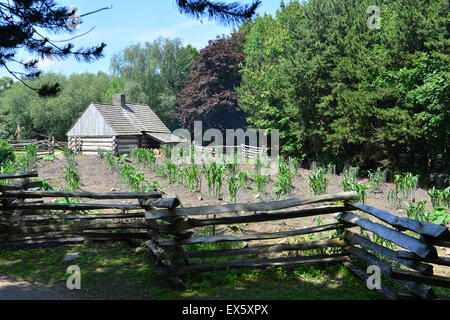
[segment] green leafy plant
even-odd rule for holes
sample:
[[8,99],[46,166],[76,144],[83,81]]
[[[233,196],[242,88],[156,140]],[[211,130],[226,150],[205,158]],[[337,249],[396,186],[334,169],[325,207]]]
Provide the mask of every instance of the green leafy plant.
[[0,165],[2,165],[5,163],[9,161],[13,162],[15,161],[15,157],[14,152],[11,145],[6,141],[4,140],[0,140]]
[[130,153],[131,157],[137,161],[139,163],[144,165],[144,166],[152,169],[155,170],[156,159],[156,155],[152,149],[142,148],[138,148],[134,147],[130,149]]
[[267,193],[266,188],[266,186],[269,181],[269,176],[265,175],[258,174],[254,176],[254,177],[256,192],[261,193]]
[[289,166],[281,162],[279,164],[279,172],[277,180],[275,180],[273,189],[274,193],[280,196],[283,195],[287,195],[291,193],[292,184],[292,180],[293,174],[290,170]]
[[394,176],[396,186],[398,186],[398,190],[401,191],[404,200],[413,201],[414,193],[415,190],[417,186],[418,180],[418,175],[413,176],[410,172],[404,174],[400,173]]
[[370,184],[359,184],[359,183],[355,181],[351,186],[351,191],[355,191],[358,193],[359,197],[358,201],[362,203],[363,204],[365,203],[365,199],[366,191],[370,186]]
[[212,162],[209,166],[203,166],[203,171],[205,174],[207,182],[208,190],[208,194],[212,196],[219,197],[220,197],[225,171],[225,165],[221,164],[217,164],[216,162]]
[[335,166],[332,162],[328,163],[325,170],[325,174],[328,175],[332,175],[336,173],[336,164]]
[[358,168],[356,167],[351,167],[351,166],[347,169],[349,170],[344,171],[343,176],[342,182],[344,191],[352,191],[352,187],[356,181],[356,177],[358,172]]
[[300,166],[300,164],[297,158],[291,157],[289,157],[288,160],[290,167],[292,170],[294,175],[298,175]]
[[198,165],[191,165],[189,170],[188,168],[187,173],[187,181],[189,190],[196,192],[201,192],[201,171]]
[[309,178],[309,186],[311,194],[317,195],[324,194],[326,191],[328,183],[328,179],[324,176],[323,168],[317,168]]
[[230,203],[236,203],[237,194],[238,190],[243,186],[238,182],[238,179],[234,176],[229,176],[227,180],[228,189],[230,198]]
[[169,183],[175,182],[177,178],[178,169],[176,164],[169,160],[166,165],[166,175]]
[[165,145],[161,145],[161,151],[164,156],[168,159],[170,159],[172,154],[172,146]]
[[247,171],[240,171],[237,176],[237,178],[241,187],[249,189],[250,188],[251,188],[250,184],[248,182],[249,178],[251,174],[250,171],[246,170]]
[[78,164],[76,160],[76,156],[69,151],[70,150],[65,149],[64,152],[64,156],[66,160],[66,163],[63,170],[65,172],[63,173],[66,184],[66,190],[71,191],[76,191],[79,187],[81,183],[81,178],[77,168]]
[[377,168],[377,170],[375,171],[369,171],[368,175],[369,173],[370,188],[375,191],[380,190],[381,184],[386,181],[386,170],[381,170],[381,168]]
[[430,197],[432,205],[435,209],[441,207],[447,207],[447,209],[450,205],[450,187],[447,187],[447,188],[440,191],[434,187],[433,188],[427,191],[427,195]]
[[259,153],[255,159],[254,168],[254,170],[255,174],[259,174],[261,173],[262,165],[261,159]]
[[32,168],[35,166],[37,159],[37,154],[38,146],[33,144],[29,144],[25,146],[25,154],[18,157],[17,162],[21,165],[21,169],[23,170],[27,170]]

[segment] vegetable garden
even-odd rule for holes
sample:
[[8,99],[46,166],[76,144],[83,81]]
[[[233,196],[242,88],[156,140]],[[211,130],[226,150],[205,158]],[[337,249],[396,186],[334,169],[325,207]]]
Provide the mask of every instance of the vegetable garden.
[[[129,156],[114,157],[111,153],[99,150],[97,157],[75,156],[69,153],[59,153],[53,158],[33,159],[33,152],[31,146],[28,153],[2,166],[1,173],[12,172],[27,165],[44,169],[39,170],[43,188],[50,190],[85,191],[92,185],[104,188],[103,193],[111,190],[141,192],[162,191],[165,198],[177,197],[180,201],[182,208],[216,205],[226,206],[242,203],[252,203],[257,204],[269,201],[280,201],[285,199],[304,198],[345,191],[355,192],[358,203],[371,205],[394,212],[402,217],[444,225],[448,223],[449,188],[424,190],[417,187],[417,177],[410,174],[394,174],[392,182],[387,182],[387,172],[381,169],[364,174],[358,173],[358,168],[348,167],[341,175],[337,175],[333,164],[320,165],[315,163],[310,170],[301,167],[300,162],[293,158],[286,159],[280,158],[276,159],[278,174],[270,174],[270,165],[265,158],[245,159],[239,162],[237,155],[232,155],[226,161],[206,162],[196,162],[192,154],[187,155],[188,162],[180,163],[174,155],[187,156],[182,151],[168,148],[164,148],[160,158],[150,149],[133,149]],[[251,222],[233,223],[226,226],[214,223],[195,230],[196,236],[210,237],[226,235],[232,235],[245,238],[248,233],[261,232],[279,232],[281,227],[291,230],[302,228],[316,228],[336,222],[336,218],[325,213],[312,215],[308,218],[265,222],[264,225]],[[197,249],[219,252],[223,250],[239,250],[247,246],[245,239],[231,245],[226,242],[189,245]],[[295,238],[287,237],[287,243],[293,244],[301,240],[316,244],[324,241],[334,234],[330,229],[326,234],[308,234]],[[228,283],[223,279],[231,275],[239,277],[249,274],[245,271],[220,271],[213,282]],[[187,292],[198,287],[198,281],[202,281],[201,275],[189,275],[185,281]],[[395,244],[372,233],[369,238],[374,243],[395,249]],[[328,252],[322,243],[322,248],[304,247],[300,255],[311,255]],[[278,272],[284,277],[303,269],[299,267],[295,269],[285,267]],[[107,181],[94,181],[93,168],[101,170]],[[229,258],[220,256],[208,258],[215,263],[227,263]],[[323,210],[313,205],[307,205],[305,210]],[[441,248],[438,255],[448,255],[447,249]],[[92,210],[81,210],[80,214],[93,214]],[[77,203],[78,200],[66,198],[64,202]],[[107,210],[101,210],[95,213],[102,214],[112,212]],[[445,290],[439,289],[438,294],[447,295]],[[335,201],[333,205],[342,205],[343,201]],[[213,214],[209,220],[214,221],[217,217]],[[331,252],[342,250],[337,246]],[[349,274],[345,274],[349,280],[353,277]],[[407,231],[408,235],[414,236],[413,232]],[[325,270],[318,266],[318,270]]]

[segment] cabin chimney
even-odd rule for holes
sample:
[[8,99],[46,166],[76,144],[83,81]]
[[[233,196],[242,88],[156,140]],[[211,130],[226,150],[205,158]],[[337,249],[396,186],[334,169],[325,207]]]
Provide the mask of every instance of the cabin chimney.
[[123,94],[115,94],[113,95],[112,96],[112,100],[114,105],[121,107],[125,107],[126,105],[126,96]]

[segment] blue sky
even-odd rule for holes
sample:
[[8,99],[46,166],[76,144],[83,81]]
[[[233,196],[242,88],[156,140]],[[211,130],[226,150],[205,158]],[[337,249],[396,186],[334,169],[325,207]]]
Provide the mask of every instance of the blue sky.
[[[83,17],[83,23],[78,26],[74,35],[82,34],[95,27],[93,31],[72,41],[75,47],[88,47],[105,42],[107,46],[104,51],[105,56],[98,61],[90,63],[78,62],[72,58],[60,61],[47,60],[41,61],[39,65],[43,72],[54,72],[66,74],[89,72],[94,73],[101,71],[109,73],[109,63],[112,55],[131,44],[154,40],[159,37],[180,38],[185,45],[190,44],[199,49],[203,48],[211,39],[215,39],[217,35],[228,34],[232,31],[232,27],[224,27],[212,21],[205,21],[201,22],[190,17],[183,15],[179,12],[174,0],[56,0],[57,4],[61,6],[77,6],[82,14],[106,7],[113,8]],[[262,4],[256,12],[261,15],[265,13],[274,14],[279,7],[281,0],[262,0]],[[65,34],[51,36],[52,39],[66,39],[72,36]],[[0,70],[0,76],[8,75],[4,70]],[[26,59],[31,58],[24,54],[20,55]],[[253,0],[246,0],[242,3],[251,3]]]

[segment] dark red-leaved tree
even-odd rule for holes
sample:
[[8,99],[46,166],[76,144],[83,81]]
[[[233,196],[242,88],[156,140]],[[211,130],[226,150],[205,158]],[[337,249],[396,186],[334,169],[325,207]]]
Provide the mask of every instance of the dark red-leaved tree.
[[193,133],[194,121],[202,121],[203,131],[212,128],[216,128],[224,132],[225,129],[229,129],[244,128],[246,123],[245,115],[238,105],[235,87],[239,86],[241,79],[239,72],[239,65],[244,61],[245,57],[242,51],[242,47],[245,40],[244,35],[240,32],[236,32],[230,37],[222,37],[209,42],[208,46],[202,49],[191,65],[190,72],[185,81],[184,87],[179,96],[177,101],[178,105],[178,114],[181,125]]

